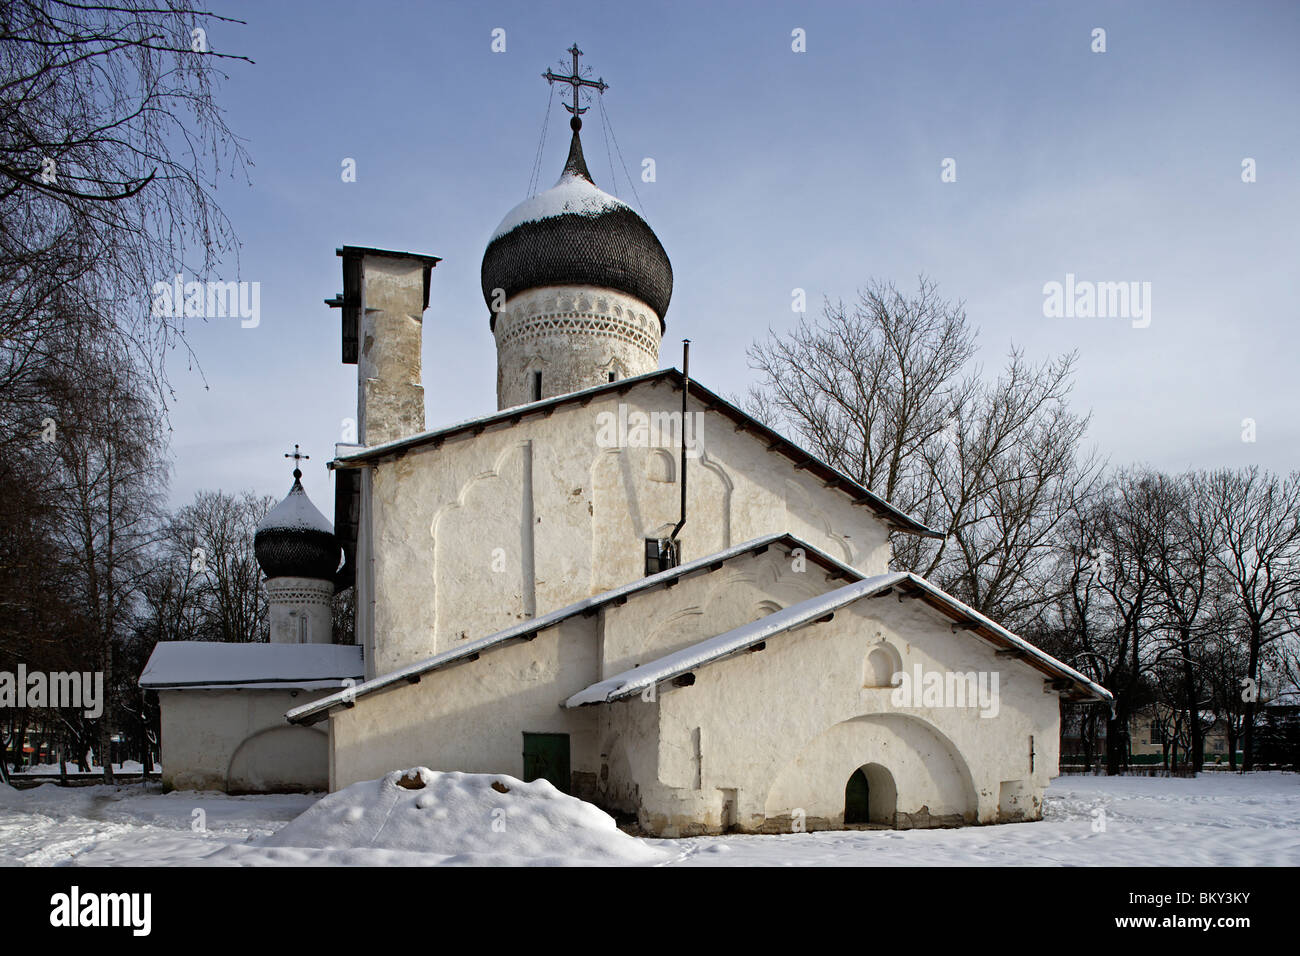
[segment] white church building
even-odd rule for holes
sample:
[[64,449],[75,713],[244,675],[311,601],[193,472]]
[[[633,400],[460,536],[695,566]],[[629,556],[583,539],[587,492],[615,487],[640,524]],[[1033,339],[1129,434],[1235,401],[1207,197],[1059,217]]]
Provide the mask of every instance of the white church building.
[[[342,247],[343,292],[328,303],[341,311],[342,360],[358,366],[358,443],[336,448],[333,527],[309,504],[299,483],[259,528],[258,550],[272,605],[271,645],[160,644],[140,681],[161,694],[163,775],[170,785],[233,790],[338,788],[409,766],[543,778],[656,836],[857,826],[923,827],[1038,819],[1044,787],[1057,772],[1061,699],[1110,701],[1109,692],[912,573],[891,571],[890,535],[937,534],[676,369],[660,369],[660,348],[673,282],[669,257],[642,217],[594,184],[583,157],[577,95],[580,79],[574,47],[574,97],[571,147],[559,182],[508,213],[487,244],[480,277],[497,350],[497,410],[469,421],[426,430],[420,363],[422,322],[437,257],[362,247]],[[356,645],[329,644],[328,598],[354,587]]]

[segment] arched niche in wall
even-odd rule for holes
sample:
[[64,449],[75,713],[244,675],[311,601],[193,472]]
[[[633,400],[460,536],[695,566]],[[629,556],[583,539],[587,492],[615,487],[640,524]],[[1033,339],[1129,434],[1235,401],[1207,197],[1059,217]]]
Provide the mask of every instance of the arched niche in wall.
[[649,450],[646,463],[646,474],[651,481],[671,483],[676,481],[677,462],[668,450],[656,448]]
[[863,686],[867,688],[892,688],[895,684],[895,675],[902,670],[901,656],[891,643],[884,639],[870,647],[865,658],[863,668]]

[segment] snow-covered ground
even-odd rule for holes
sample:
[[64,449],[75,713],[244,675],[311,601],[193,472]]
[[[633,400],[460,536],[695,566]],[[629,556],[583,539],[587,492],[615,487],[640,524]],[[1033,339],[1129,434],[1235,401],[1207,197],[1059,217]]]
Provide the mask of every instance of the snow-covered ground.
[[[473,823],[474,796],[453,780],[395,796],[375,787],[355,794],[350,805],[341,792],[323,800],[317,795],[229,796],[207,793],[161,793],[157,784],[60,788],[50,784],[24,792],[0,786],[0,865],[318,865],[325,864],[406,865],[485,863],[640,863],[650,865],[1109,865],[1300,866],[1300,775],[1210,773],[1194,779],[1061,776],[1048,791],[1043,822],[950,830],[845,832],[639,841],[623,837],[558,793],[541,801],[528,789],[489,801],[506,808],[500,849],[481,852],[492,831],[492,816]],[[407,849],[415,831],[398,831],[374,815],[386,805],[413,813],[422,810],[443,823],[422,832],[441,844],[422,853]],[[356,805],[351,835],[338,822]],[[523,789],[538,787],[501,776],[500,780]],[[285,824],[312,808],[316,810],[287,829]]]

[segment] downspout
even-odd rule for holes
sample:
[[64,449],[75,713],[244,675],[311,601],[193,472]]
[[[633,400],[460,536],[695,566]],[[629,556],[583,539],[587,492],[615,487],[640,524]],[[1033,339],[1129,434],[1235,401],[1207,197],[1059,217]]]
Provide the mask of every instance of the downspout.
[[678,534],[686,522],[687,499],[687,414],[687,401],[689,390],[689,339],[683,339],[683,369],[681,417],[680,488],[680,519],[671,532],[670,540],[673,544],[675,556],[679,563],[680,554],[677,544]]

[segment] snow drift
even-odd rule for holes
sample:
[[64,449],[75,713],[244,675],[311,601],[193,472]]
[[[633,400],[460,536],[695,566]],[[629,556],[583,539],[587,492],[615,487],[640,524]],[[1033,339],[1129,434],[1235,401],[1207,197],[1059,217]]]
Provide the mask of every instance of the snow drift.
[[662,852],[619,830],[612,817],[592,805],[561,792],[545,779],[527,782],[502,774],[439,772],[420,767],[390,773],[379,779],[359,782],[326,797],[259,844],[263,847],[339,850],[364,849],[429,854],[449,859],[429,860],[441,863],[528,865],[645,864],[666,859]]

